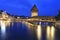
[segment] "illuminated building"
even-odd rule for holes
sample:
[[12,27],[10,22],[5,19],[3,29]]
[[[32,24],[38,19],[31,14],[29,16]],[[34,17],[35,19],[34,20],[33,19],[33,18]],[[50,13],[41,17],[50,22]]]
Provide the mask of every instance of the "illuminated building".
[[34,5],[31,11],[32,11],[31,16],[31,17],[38,16],[38,10],[36,6],[37,5]]
[[3,13],[2,11],[2,17],[4,18],[8,18],[8,16],[5,10]]

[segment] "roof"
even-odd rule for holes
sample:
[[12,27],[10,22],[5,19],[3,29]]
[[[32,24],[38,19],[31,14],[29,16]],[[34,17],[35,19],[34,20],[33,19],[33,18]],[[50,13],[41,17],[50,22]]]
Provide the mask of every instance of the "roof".
[[34,5],[31,10],[33,12],[37,12],[38,10],[37,6],[35,5]]

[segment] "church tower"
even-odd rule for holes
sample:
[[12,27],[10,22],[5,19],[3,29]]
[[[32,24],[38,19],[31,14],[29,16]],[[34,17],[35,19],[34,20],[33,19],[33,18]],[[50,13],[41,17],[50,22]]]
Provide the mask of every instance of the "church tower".
[[36,6],[37,5],[34,5],[31,10],[31,17],[38,16],[38,10]]

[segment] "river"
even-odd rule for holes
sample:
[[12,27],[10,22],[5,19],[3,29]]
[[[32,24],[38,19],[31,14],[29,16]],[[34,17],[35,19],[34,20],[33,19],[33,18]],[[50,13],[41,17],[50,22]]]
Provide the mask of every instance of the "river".
[[[19,22],[15,22],[10,24],[10,26],[7,27],[5,27],[5,24],[0,25],[2,26],[2,28],[0,28],[0,40],[60,40],[60,29],[59,28],[52,25],[50,26],[48,25],[47,26],[43,26],[43,25],[41,26],[41,25],[39,25],[37,27],[33,27],[32,26],[30,27],[24,24]],[[4,27],[5,27],[5,28]]]

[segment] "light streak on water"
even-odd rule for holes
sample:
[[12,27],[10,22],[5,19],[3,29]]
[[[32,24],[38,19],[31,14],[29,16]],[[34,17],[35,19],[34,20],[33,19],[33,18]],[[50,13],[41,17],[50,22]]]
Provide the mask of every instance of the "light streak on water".
[[50,26],[47,26],[47,30],[45,31],[47,31],[46,36],[47,34],[47,40],[50,40]]
[[6,28],[5,21],[1,21],[1,33],[4,34],[5,34]]
[[42,32],[42,30],[41,25],[38,25],[37,32],[37,36],[38,40],[41,40]]
[[9,26],[10,26],[10,24],[11,20],[9,18],[6,22],[5,20],[6,25],[5,23],[6,27]]
[[12,23],[12,28],[14,24],[12,21],[11,25]]
[[47,40],[54,40],[55,36],[55,30],[54,26],[49,27],[51,26],[47,26],[47,31],[46,29],[47,33]]
[[0,21],[1,30],[1,34],[2,40],[4,40],[6,35],[6,26],[5,21]]
[[54,40],[55,36],[55,30],[54,26],[51,26],[51,40]]

